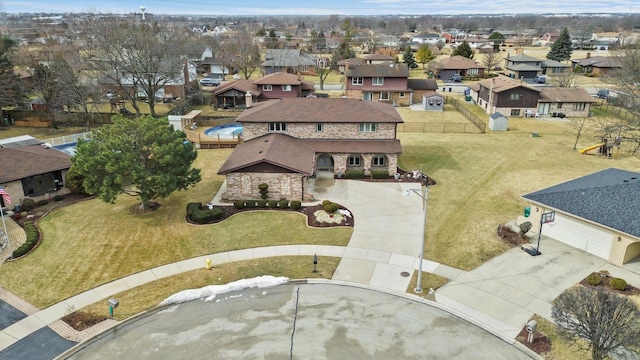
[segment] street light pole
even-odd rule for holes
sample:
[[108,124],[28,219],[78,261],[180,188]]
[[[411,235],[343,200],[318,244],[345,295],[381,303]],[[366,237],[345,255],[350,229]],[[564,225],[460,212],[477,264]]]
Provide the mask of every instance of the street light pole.
[[423,202],[423,213],[422,234],[422,238],[421,249],[419,255],[419,259],[418,276],[416,288],[415,287],[414,292],[418,294],[424,292],[421,286],[422,274],[423,258],[426,236],[427,211],[428,197],[428,185],[423,185],[420,190],[414,189],[410,189],[403,192],[403,195],[408,196],[412,192],[416,194],[422,198]]

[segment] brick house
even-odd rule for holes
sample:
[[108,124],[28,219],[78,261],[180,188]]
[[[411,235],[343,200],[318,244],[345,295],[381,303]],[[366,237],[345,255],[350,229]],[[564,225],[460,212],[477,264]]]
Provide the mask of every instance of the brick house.
[[300,74],[296,75],[282,72],[277,72],[265,76],[253,82],[260,94],[257,100],[262,101],[272,99],[292,98],[299,97],[305,97],[313,93],[315,83],[311,81],[305,81]]
[[439,60],[440,66],[439,65],[438,77],[443,80],[451,79],[454,74],[458,74],[464,77],[470,76],[479,77],[484,77],[484,66],[479,64],[475,61],[462,56],[457,55]]
[[[0,170],[0,183],[10,195],[13,205],[19,204],[26,196],[35,200],[48,199],[53,196],[65,194],[70,191],[63,186],[67,171],[72,166],[70,156],[63,152],[43,145],[12,146],[8,144],[4,144],[8,147],[0,147],[0,156],[2,163]],[[0,195],[0,207],[8,206],[6,205]]]
[[402,152],[400,141],[396,137],[398,124],[403,122],[400,116],[392,105],[388,104],[350,99],[310,98],[290,98],[281,100],[271,100],[253,104],[236,119],[243,124],[243,143],[237,146],[217,174],[226,176],[227,189],[222,196],[223,200],[260,198],[258,185],[266,182],[269,186],[270,198],[309,201],[312,197],[307,191],[307,179],[320,173],[341,176],[350,170],[362,171],[367,176],[373,171],[383,171],[391,176],[397,172],[398,155]]
[[540,90],[526,85],[527,84],[502,76],[497,78],[483,80],[469,86],[472,92],[472,96],[476,103],[484,109],[488,115],[497,112],[511,116],[525,116],[526,112],[536,113],[538,106],[538,100],[540,97]]
[[344,89],[346,98],[360,99],[366,101],[389,103],[398,106],[408,106],[415,103],[421,103],[424,93],[436,90],[438,88],[436,80],[432,79],[409,79],[409,70],[407,64],[396,64],[392,63],[378,64],[351,65],[346,62],[345,67],[346,72]]
[[596,99],[591,96],[584,88],[566,88],[544,87],[540,89],[540,96],[538,102],[538,114],[542,116],[557,113],[563,113],[569,117],[585,117],[589,116],[590,108],[591,104],[596,102]]

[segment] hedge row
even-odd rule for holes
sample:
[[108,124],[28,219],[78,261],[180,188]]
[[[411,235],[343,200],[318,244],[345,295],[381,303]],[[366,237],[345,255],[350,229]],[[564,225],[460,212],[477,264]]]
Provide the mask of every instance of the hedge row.
[[386,171],[381,170],[377,170],[375,171],[371,171],[371,178],[374,179],[388,179],[389,177],[389,173]]
[[12,257],[14,258],[18,258],[26,254],[38,244],[39,236],[39,230],[33,222],[25,222],[24,227],[26,234],[26,242],[13,252]]
[[234,201],[234,206],[236,209],[255,208],[269,208],[286,209],[290,208],[294,210],[299,210],[302,205],[300,201],[294,200],[290,201],[286,200],[271,200],[259,199],[257,200],[238,200]]
[[220,219],[224,216],[224,212],[220,208],[206,209],[202,209],[202,203],[188,203],[187,206],[187,215],[190,220],[198,224],[207,224]]

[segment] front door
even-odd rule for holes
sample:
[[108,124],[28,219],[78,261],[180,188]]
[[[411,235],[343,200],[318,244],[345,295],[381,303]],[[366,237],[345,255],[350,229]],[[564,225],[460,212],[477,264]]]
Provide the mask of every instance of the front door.
[[328,154],[323,154],[318,157],[317,164],[317,171],[329,171],[333,172],[333,164],[334,166],[333,158]]
[[366,101],[372,101],[372,92],[364,92],[363,95],[363,100]]

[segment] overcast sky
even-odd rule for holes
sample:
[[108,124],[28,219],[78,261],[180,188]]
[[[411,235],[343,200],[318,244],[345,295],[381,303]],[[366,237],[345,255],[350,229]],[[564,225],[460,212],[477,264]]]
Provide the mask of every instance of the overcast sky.
[[298,15],[303,14],[314,15],[337,14],[343,15],[426,14],[447,14],[550,13],[640,13],[640,0],[587,0],[575,1],[541,0],[516,1],[510,0],[451,0],[441,1],[409,0],[334,0],[312,1],[288,0],[235,0],[231,1],[211,0],[101,0],[3,0],[7,13],[28,12],[49,12],[62,13],[66,12],[121,13],[140,12],[139,6],[145,5],[147,13],[164,14],[227,15]]

